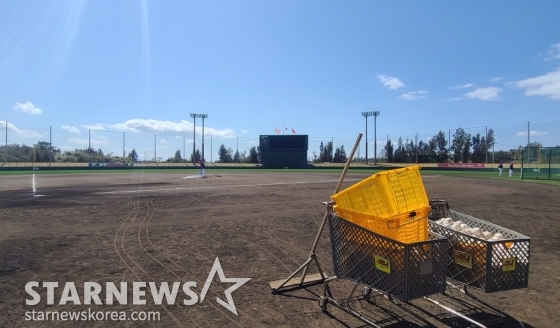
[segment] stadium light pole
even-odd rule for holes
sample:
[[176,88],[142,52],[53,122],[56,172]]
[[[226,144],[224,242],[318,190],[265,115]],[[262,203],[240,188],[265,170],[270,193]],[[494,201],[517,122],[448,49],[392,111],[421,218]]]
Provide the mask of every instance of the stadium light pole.
[[196,140],[195,142],[196,132],[196,120],[197,114],[194,113],[190,113],[190,117],[194,118],[193,119],[193,147],[192,158],[192,162],[195,163],[195,148]]
[[91,129],[89,129],[89,133],[88,134],[89,138],[88,147],[88,160],[90,164],[91,162]]
[[380,112],[379,111],[375,111],[373,112],[374,118],[374,165],[377,165],[377,151],[376,134],[376,119],[380,114]]
[[[363,115],[366,119],[366,165],[368,165],[368,150],[369,146],[368,143],[367,118],[370,116],[374,116],[374,152],[376,153],[376,117],[379,116],[380,112],[378,111],[370,111],[368,112],[362,112],[362,117]],[[376,164],[376,155],[375,153],[374,156],[374,164]]]
[[373,112],[362,112],[362,116],[365,117],[366,121],[366,136],[365,140],[366,150],[366,157],[365,164],[368,165],[368,124],[367,126],[368,117],[373,115]]
[[202,118],[202,147],[201,160],[204,161],[205,161],[204,142],[204,119],[208,117],[208,114],[200,114],[200,116],[198,116]]

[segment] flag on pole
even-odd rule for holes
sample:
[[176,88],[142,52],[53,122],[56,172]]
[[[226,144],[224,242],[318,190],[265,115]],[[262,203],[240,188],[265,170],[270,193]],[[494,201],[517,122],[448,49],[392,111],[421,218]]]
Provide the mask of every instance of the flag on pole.
[[276,128],[275,127],[275,131],[277,134],[280,133],[280,130]]
[[296,132],[292,127],[292,133],[295,134],[296,134]]
[[285,129],[286,130],[288,130],[286,126]]

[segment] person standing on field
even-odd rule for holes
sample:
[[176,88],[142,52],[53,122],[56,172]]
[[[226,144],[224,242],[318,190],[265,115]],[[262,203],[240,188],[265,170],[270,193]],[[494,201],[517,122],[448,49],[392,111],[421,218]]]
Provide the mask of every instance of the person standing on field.
[[501,177],[503,169],[503,163],[501,160],[498,166],[499,170],[499,176]]
[[200,170],[200,175],[204,175],[205,171],[205,165],[203,160],[199,160]]
[[509,167],[509,177],[513,177],[512,176],[514,169],[514,164],[512,161]]

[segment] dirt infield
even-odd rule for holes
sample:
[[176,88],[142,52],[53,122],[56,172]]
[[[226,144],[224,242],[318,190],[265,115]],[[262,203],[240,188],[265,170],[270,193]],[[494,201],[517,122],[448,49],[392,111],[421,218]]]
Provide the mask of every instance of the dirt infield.
[[[338,174],[314,173],[209,173],[206,178],[183,179],[185,173],[150,173],[68,175],[39,175],[36,179],[36,194],[33,198],[31,176],[0,176],[0,321],[0,327],[33,326],[110,326],[211,327],[361,327],[363,322],[330,305],[326,313],[321,312],[316,299],[322,294],[322,284],[273,295],[267,282],[285,278],[306,260],[325,210],[321,203],[328,200],[336,186]],[[529,288],[491,294],[473,291],[482,300],[497,307],[524,323],[525,327],[556,327],[560,300],[560,226],[558,222],[560,210],[560,191],[558,187],[510,181],[426,176],[424,181],[429,197],[445,197],[453,209],[506,227],[531,237],[531,250]],[[188,306],[181,304],[188,297],[180,290],[175,305],[156,305],[146,287],[146,305],[132,305],[131,296],[127,305],[83,305],[83,283],[96,282],[103,286],[101,300],[105,303],[105,282],[128,282],[130,294],[132,282],[197,282],[191,290],[199,296],[217,257],[227,278],[252,278],[232,293],[237,316],[218,303],[216,296],[227,303],[226,293],[233,282],[223,282],[215,275],[204,301]],[[371,302],[359,301],[354,306],[375,319],[381,327],[471,327],[468,323],[450,316],[424,300],[413,300],[413,306],[399,307],[382,297],[376,297]],[[60,321],[36,322],[25,320],[27,311],[97,311],[158,311],[160,321]],[[32,298],[24,290],[28,281],[60,282],[55,292],[55,305],[47,305],[45,288],[37,288],[42,300],[36,305],[26,305],[25,300]],[[326,230],[317,249],[318,260],[329,275],[333,272],[329,238]],[[75,282],[82,304],[59,304],[65,282]],[[354,286],[348,280],[337,280],[332,285],[335,296],[342,298]],[[489,309],[472,307],[467,314],[483,319],[493,315]],[[363,178],[366,174],[347,174],[345,187]],[[500,325],[511,328],[513,322]]]

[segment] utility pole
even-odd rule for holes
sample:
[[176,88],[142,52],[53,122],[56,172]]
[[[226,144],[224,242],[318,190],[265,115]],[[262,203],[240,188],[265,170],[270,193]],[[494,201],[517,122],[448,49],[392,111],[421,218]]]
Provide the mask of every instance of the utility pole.
[[6,123],[5,140],[5,163],[9,162],[8,161],[8,121],[4,122]]
[[485,138],[486,142],[485,140],[485,150],[486,156],[485,163],[488,163],[488,130],[486,125],[485,127],[485,136],[486,134]]
[[49,126],[49,158],[49,166],[51,166],[52,158],[52,126]]
[[389,151],[388,146],[389,142],[388,135],[387,133],[386,144],[387,150],[386,155],[387,159],[387,163],[389,163],[389,154],[388,149]]
[[415,152],[416,164],[418,164],[418,132],[416,132],[415,141]]
[[125,132],[123,132],[123,164],[125,161]]
[[529,145],[531,142],[531,129],[529,129],[529,121],[527,121],[527,147],[529,147]]
[[202,119],[202,147],[201,160],[204,161],[205,161],[204,141],[204,119],[208,117],[208,114],[200,114],[200,116]]
[[375,111],[373,112],[374,118],[374,155],[374,165],[378,164],[377,163],[377,151],[376,134],[376,119],[380,114],[380,112],[379,111]]
[[450,131],[451,131],[449,128],[448,141],[448,155],[450,154],[451,150],[451,144]]
[[190,117],[194,118],[193,119],[193,146],[192,159],[193,165],[195,162],[195,155],[196,133],[196,120],[197,114],[193,113],[190,113]]

